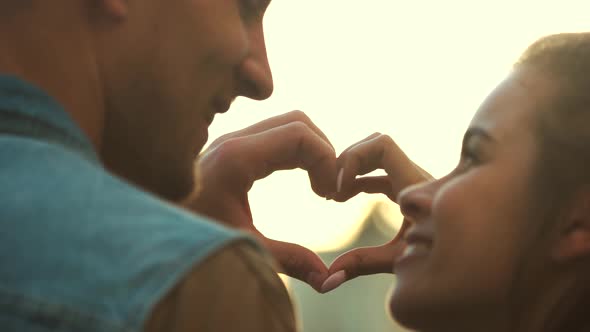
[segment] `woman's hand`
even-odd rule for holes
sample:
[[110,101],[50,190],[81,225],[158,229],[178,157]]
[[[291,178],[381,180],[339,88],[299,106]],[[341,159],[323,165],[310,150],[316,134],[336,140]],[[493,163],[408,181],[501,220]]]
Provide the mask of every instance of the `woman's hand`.
[[[404,188],[410,185],[429,180],[433,177],[413,163],[389,136],[375,133],[345,150],[338,158],[337,163],[339,170],[337,178],[337,194],[331,198],[342,203],[362,192],[369,193],[379,193],[387,195],[392,201],[396,201],[398,193]],[[405,247],[403,235],[408,226],[405,220],[398,234],[389,243],[376,247],[360,248],[354,249],[338,257],[329,268],[330,276],[322,286],[321,292],[327,292],[337,287],[344,282],[362,275],[381,273],[393,273],[394,268],[393,263],[396,257],[402,253]],[[376,176],[358,177],[378,169],[383,169],[388,174],[385,176]]]

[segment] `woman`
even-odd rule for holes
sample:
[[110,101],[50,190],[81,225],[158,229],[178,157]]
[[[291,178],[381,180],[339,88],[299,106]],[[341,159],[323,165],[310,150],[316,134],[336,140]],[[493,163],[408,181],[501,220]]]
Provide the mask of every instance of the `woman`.
[[[361,191],[384,193],[399,203],[405,219],[401,234],[383,247],[359,249],[341,256],[330,268],[332,275],[324,285],[325,292],[358,275],[392,271],[392,258],[397,280],[390,302],[391,314],[403,325],[419,331],[590,331],[590,176],[590,33],[549,35],[530,46],[515,65],[513,71],[490,95],[476,113],[465,135],[460,161],[456,169],[441,179],[424,182],[407,188],[397,195],[400,189],[425,177],[388,137],[376,134],[352,146],[339,157],[341,191],[334,199],[343,201]],[[385,168],[389,177],[355,178],[376,168]]]

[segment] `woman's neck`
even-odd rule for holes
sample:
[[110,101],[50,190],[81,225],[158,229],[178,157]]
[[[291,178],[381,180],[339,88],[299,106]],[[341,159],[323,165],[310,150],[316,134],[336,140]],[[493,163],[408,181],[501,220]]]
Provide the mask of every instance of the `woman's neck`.
[[568,273],[564,271],[558,277],[545,279],[545,281],[536,287],[537,291],[521,303],[522,313],[516,327],[516,331],[521,332],[536,332],[540,331],[547,332],[557,332],[566,331],[570,332],[583,331],[590,331],[590,320],[587,313],[590,306],[590,287],[585,283],[580,282],[581,275],[575,271]]

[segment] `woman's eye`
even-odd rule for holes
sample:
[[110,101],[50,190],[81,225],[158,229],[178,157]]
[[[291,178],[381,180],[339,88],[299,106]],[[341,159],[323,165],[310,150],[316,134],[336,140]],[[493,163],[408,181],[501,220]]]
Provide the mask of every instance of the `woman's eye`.
[[460,165],[459,165],[461,169],[466,170],[472,167],[476,162],[476,161],[474,156],[470,154],[467,154],[461,158]]
[[456,168],[456,171],[461,173],[466,171],[477,165],[481,163],[481,139],[478,138],[478,136],[469,136],[464,142],[461,151],[461,155],[459,163]]
[[468,150],[463,150],[461,154],[461,157],[459,163],[456,168],[456,171],[460,173],[464,172],[477,165],[479,162],[478,156],[473,152]]

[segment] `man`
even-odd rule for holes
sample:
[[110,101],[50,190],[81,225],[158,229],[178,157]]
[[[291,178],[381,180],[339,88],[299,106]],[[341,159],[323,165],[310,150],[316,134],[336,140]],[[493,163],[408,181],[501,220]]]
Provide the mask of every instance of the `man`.
[[[269,0],[203,0],[181,1],[159,0],[0,0],[0,224],[0,330],[7,331],[295,331],[296,324],[289,298],[268,257],[252,238],[256,238],[273,254],[279,269],[320,289],[329,272],[317,256],[305,248],[264,238],[253,226],[246,195],[254,182],[278,169],[307,168],[315,193],[330,198],[336,189],[336,160],[334,150],[323,133],[301,112],[287,113],[221,138],[199,157],[196,186],[194,160],[207,140],[207,129],[216,114],[225,112],[237,95],[260,100],[269,97],[273,88],[263,37],[262,18]],[[204,215],[246,232],[232,230],[209,221]]]

